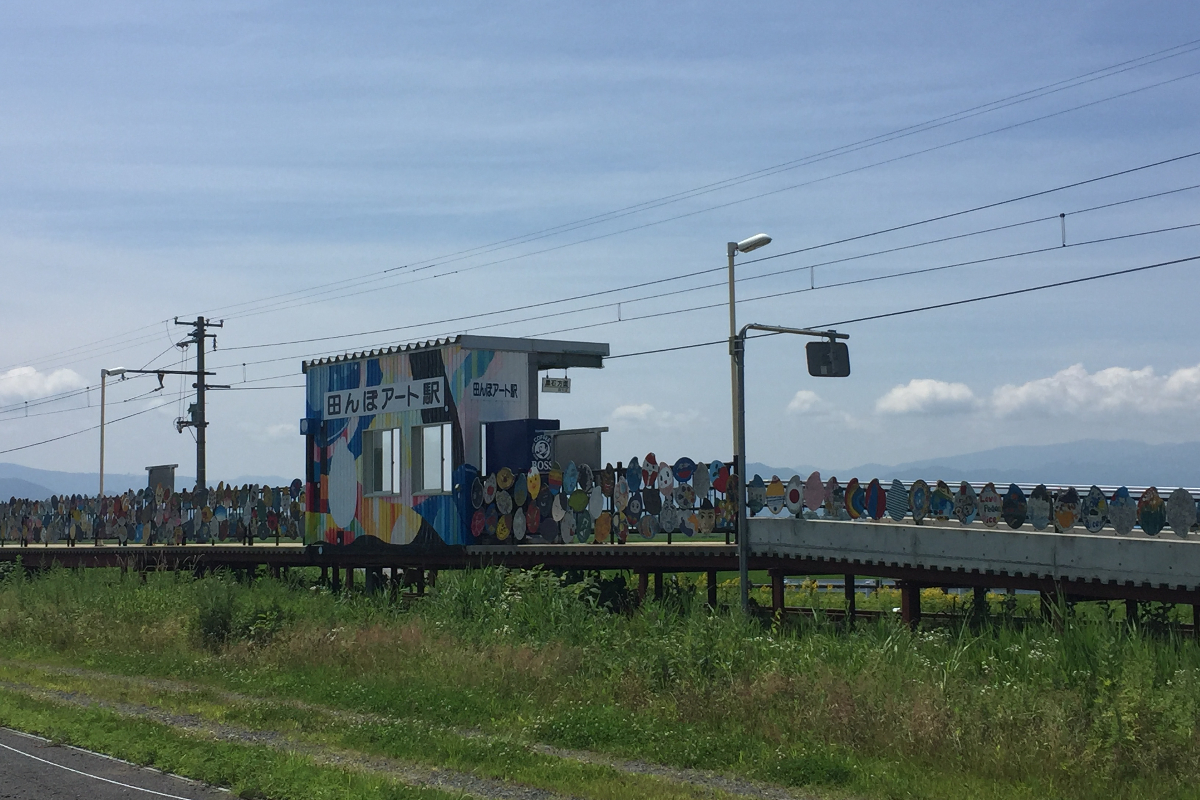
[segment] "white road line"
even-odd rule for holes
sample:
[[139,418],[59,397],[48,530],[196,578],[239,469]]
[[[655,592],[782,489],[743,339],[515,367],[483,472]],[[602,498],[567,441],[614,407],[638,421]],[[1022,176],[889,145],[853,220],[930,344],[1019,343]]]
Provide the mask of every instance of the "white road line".
[[193,799],[135,786],[68,767],[39,757],[2,743],[0,743],[0,747],[39,762],[73,773],[124,788],[174,800],[191,800]]

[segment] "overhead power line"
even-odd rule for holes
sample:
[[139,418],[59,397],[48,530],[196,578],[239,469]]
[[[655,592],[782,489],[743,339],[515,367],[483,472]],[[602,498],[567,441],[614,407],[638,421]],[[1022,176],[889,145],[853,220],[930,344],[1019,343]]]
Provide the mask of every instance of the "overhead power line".
[[[807,327],[820,329],[918,313],[1040,291],[1131,274],[1200,260],[1200,254],[1183,258],[1119,270],[1013,290],[923,306],[816,325]],[[712,346],[729,344],[728,337],[715,340],[607,356],[606,361]],[[772,333],[763,333],[746,338],[759,338],[776,335]]]
[[208,313],[230,313],[233,309],[309,293],[336,286],[362,285],[393,273],[441,264],[453,263],[468,257],[485,254],[560,233],[568,232],[724,189],[883,143],[927,131],[968,118],[1078,86],[1192,52],[1200,48],[1200,40],[1193,41],[1104,67],[916,124],[719,181],[548,228],[449,253],[442,256],[363,274],[356,277],[283,293],[214,310]]

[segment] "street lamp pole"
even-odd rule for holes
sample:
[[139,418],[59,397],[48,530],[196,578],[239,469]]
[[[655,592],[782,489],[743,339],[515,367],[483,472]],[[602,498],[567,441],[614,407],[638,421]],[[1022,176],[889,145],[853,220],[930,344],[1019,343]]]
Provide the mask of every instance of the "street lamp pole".
[[100,374],[101,381],[100,394],[100,455],[99,478],[99,497],[104,498],[104,466],[105,444],[105,410],[106,388],[106,378],[110,376],[123,376],[126,371],[123,367],[113,369],[101,369]]
[[[742,522],[745,493],[744,488],[745,480],[744,440],[738,438],[739,420],[743,418],[744,391],[739,378],[741,371],[736,314],[735,257],[738,252],[747,253],[769,244],[773,240],[763,232],[741,241],[727,242],[729,307],[729,351],[731,359],[731,414],[733,422],[733,447],[736,465],[738,494],[733,498],[739,510],[738,515],[737,540],[740,554],[749,544]],[[741,593],[743,597],[742,609],[748,609],[748,576],[744,559],[739,556]]]
[[[732,338],[731,349],[734,355],[735,382],[737,403],[734,424],[735,454],[740,466],[745,463],[746,453],[745,386],[745,343],[748,331],[754,330],[777,334],[791,334],[818,337],[833,340],[848,339],[850,335],[829,331],[823,331],[754,324],[747,324]],[[738,536],[739,584],[741,606],[744,613],[750,613],[748,564],[751,551],[746,503],[746,475],[739,475],[737,505],[738,520],[737,524]]]

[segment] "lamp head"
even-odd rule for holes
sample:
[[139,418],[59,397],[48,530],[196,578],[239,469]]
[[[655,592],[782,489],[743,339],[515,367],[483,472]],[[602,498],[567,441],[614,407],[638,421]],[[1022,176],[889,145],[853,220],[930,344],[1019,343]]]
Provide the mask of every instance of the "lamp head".
[[739,252],[748,253],[764,246],[768,244],[772,241],[771,237],[764,233],[760,233],[741,241],[736,244],[736,248]]
[[102,369],[101,371],[103,375],[108,376],[118,376],[123,375],[127,371],[126,368],[114,368],[112,369]]

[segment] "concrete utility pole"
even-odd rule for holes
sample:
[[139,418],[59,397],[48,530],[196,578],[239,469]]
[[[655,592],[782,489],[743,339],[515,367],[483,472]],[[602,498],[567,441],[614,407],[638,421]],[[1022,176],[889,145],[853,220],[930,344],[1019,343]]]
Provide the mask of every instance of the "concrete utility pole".
[[196,428],[196,488],[202,490],[207,488],[206,473],[206,430],[207,426],[205,404],[205,388],[228,388],[207,385],[205,381],[205,347],[207,338],[213,339],[215,348],[216,334],[207,333],[208,328],[223,328],[223,322],[213,322],[199,315],[194,322],[181,322],[177,317],[174,321],[176,325],[191,325],[193,329],[189,338],[179,343],[182,348],[190,344],[198,345],[194,387],[197,391],[196,403],[191,407],[190,419],[176,419],[176,426],[180,433],[186,427],[191,426]]

